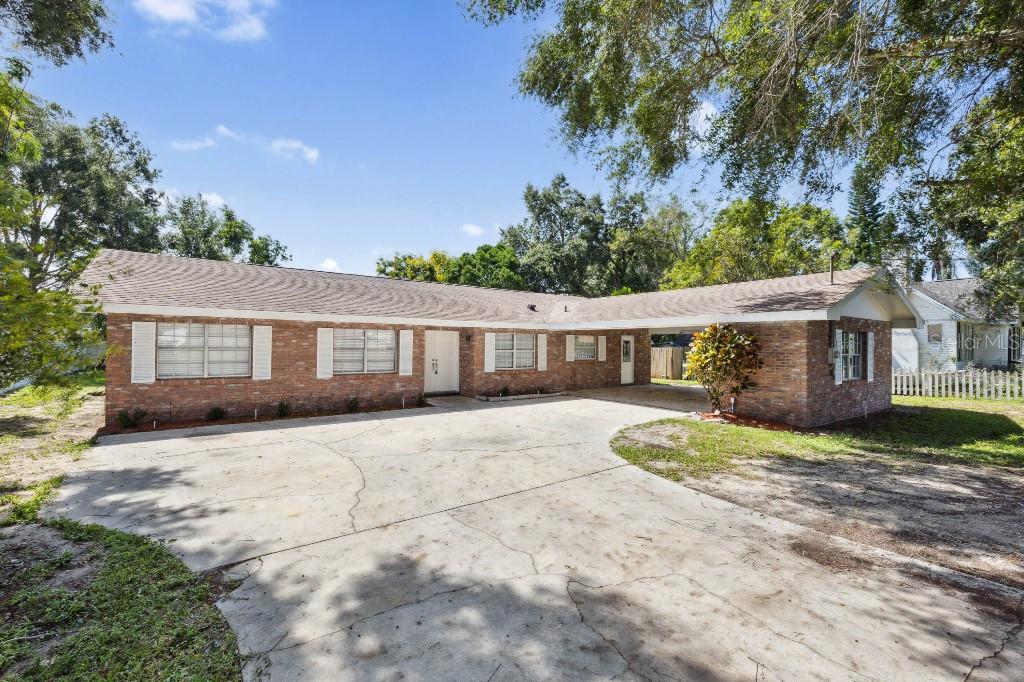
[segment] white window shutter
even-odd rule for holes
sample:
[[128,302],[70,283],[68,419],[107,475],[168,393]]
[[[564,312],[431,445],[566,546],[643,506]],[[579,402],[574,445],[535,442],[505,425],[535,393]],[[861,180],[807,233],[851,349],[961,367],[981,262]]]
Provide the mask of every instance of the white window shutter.
[[413,374],[413,330],[399,330],[399,374],[408,376]]
[[484,333],[484,372],[490,373],[495,371],[495,334],[490,332]]
[[607,336],[598,336],[598,361],[603,362],[607,360]]
[[538,334],[536,343],[537,353],[537,371],[543,371],[547,370],[547,334]]
[[156,375],[156,322],[132,322],[131,359],[131,383],[154,383]]
[[835,330],[834,343],[835,362],[834,367],[834,381],[836,385],[841,385],[843,378],[843,366],[842,343],[842,330]]
[[874,380],[874,336],[873,332],[867,332],[866,356],[867,355],[866,363],[867,381],[872,383]]
[[316,358],[317,362],[316,371],[316,377],[320,379],[330,378],[333,376],[334,332],[333,328],[317,328],[317,339]]
[[575,335],[566,335],[566,354],[565,358],[567,362],[572,362],[575,358]]
[[272,366],[272,326],[254,326],[252,330],[252,380],[271,380]]

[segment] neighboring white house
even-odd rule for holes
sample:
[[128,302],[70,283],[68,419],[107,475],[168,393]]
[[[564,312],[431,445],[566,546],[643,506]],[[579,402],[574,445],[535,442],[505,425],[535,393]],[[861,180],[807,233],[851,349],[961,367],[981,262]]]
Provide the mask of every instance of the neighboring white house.
[[1012,364],[1021,362],[1021,326],[1019,320],[1000,322],[987,322],[975,295],[980,282],[976,277],[914,284],[910,290],[910,299],[924,321],[917,329],[893,329],[893,370],[951,370],[974,366],[1005,368]]

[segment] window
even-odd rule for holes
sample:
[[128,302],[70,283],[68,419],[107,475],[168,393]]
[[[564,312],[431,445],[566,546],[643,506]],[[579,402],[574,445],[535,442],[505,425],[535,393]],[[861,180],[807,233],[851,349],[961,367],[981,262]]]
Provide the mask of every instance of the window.
[[250,327],[246,325],[206,325],[207,335],[207,376],[214,377],[229,377],[248,376],[250,372]]
[[974,333],[974,326],[970,324],[962,322],[958,322],[957,327],[957,362],[974,362],[974,352],[977,345],[977,340]]
[[529,369],[535,367],[536,336],[528,334],[496,333],[494,357],[495,361],[495,369],[499,370],[520,369]]
[[1009,351],[1009,361],[1012,363],[1021,363],[1024,356],[1022,352],[1022,341],[1024,341],[1024,334],[1022,334],[1022,326],[1011,326],[1008,333]]
[[593,336],[585,336],[577,335],[575,338],[575,360],[592,360],[597,358],[597,349],[596,338]]
[[943,340],[943,328],[942,324],[927,324],[927,334],[928,342],[941,344]]
[[157,331],[157,377],[162,378],[244,377],[251,375],[251,328],[246,325],[219,325],[195,323],[159,323]]
[[866,334],[862,332],[850,332],[842,331],[841,336],[841,352],[843,367],[843,381],[864,378]]
[[333,370],[335,374],[374,373],[396,372],[397,352],[397,333],[393,330],[334,329],[334,347]]

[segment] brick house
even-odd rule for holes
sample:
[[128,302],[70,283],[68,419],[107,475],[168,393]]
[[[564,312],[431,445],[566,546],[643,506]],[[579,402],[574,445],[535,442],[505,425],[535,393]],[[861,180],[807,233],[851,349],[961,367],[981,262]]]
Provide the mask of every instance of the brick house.
[[594,299],[192,259],[104,249],[83,274],[82,287],[98,287],[98,300],[107,319],[106,421],[113,425],[120,410],[146,409],[147,419],[167,422],[202,418],[213,407],[222,407],[229,416],[270,415],[285,400],[293,413],[341,412],[355,399],[361,409],[412,406],[424,395],[454,393],[470,396],[565,391],[650,382],[650,334],[701,330],[711,322],[730,323],[759,337],[766,365],[756,376],[757,387],[737,399],[737,413],[810,427],[890,408],[891,329],[915,327],[919,320],[912,306],[884,270],[859,269],[726,285]]

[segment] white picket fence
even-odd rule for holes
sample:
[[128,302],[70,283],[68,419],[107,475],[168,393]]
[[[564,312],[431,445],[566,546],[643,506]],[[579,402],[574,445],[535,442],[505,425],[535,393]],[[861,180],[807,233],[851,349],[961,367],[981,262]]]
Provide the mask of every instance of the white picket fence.
[[1024,398],[1024,372],[1014,371],[979,370],[973,369],[957,371],[892,372],[892,395],[985,399],[1017,399]]

